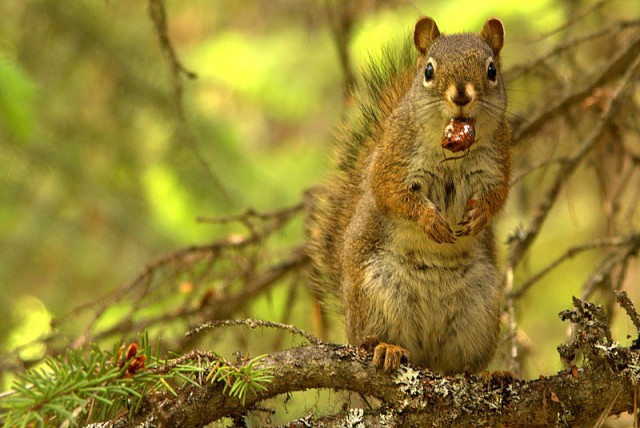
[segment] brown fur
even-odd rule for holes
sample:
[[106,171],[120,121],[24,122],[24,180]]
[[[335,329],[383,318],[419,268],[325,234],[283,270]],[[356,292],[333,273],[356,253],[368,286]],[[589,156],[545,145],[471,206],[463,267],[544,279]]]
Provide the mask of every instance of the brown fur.
[[[386,72],[374,73],[363,96],[357,98],[361,118],[343,127],[339,136],[338,172],[319,196],[309,224],[309,251],[320,287],[331,287],[340,298],[345,313],[348,338],[352,343],[359,344],[368,336],[375,335],[383,342],[375,349],[374,363],[388,370],[396,369],[407,350],[412,362],[446,373],[483,370],[493,355],[498,337],[502,291],[499,284],[491,219],[500,210],[507,196],[510,171],[510,129],[505,118],[506,98],[500,75],[500,53],[504,35],[501,22],[495,19],[488,20],[481,33],[442,36],[432,18],[422,18],[416,25],[413,39],[418,56],[405,50],[400,61]],[[461,158],[444,161],[444,150],[440,145],[443,129],[453,116],[475,119],[476,141]],[[424,75],[428,63],[435,69],[434,78],[427,82]],[[489,61],[498,71],[495,81],[488,77]]]

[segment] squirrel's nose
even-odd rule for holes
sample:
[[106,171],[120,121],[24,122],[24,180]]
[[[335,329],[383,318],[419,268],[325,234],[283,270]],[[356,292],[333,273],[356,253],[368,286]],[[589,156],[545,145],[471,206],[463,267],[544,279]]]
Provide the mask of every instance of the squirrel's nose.
[[467,106],[473,102],[476,96],[475,88],[472,83],[459,82],[450,84],[445,93],[448,100],[455,107],[462,108]]
[[452,92],[451,101],[457,105],[461,107],[469,104],[472,100],[472,96],[467,89],[466,85],[461,83],[457,84]]

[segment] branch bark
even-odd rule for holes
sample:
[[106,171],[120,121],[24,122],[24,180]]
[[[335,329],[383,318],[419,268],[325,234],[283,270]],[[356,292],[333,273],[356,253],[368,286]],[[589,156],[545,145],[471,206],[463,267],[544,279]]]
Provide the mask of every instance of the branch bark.
[[[274,376],[266,391],[248,394],[245,404],[223,393],[223,384],[208,384],[202,387],[189,385],[180,390],[178,398],[151,396],[135,423],[152,415],[159,426],[201,427],[227,416],[240,421],[245,413],[256,409],[266,399],[297,391],[327,388],[358,393],[377,400],[366,400],[378,404],[368,409],[346,409],[336,414],[325,416],[316,415],[290,422],[288,426],[357,426],[360,422],[367,426],[526,426],[531,427],[592,425],[607,416],[635,411],[634,402],[640,377],[640,355],[633,344],[631,348],[622,347],[612,339],[604,309],[574,297],[574,309],[562,312],[559,316],[575,325],[575,339],[557,348],[569,368],[551,376],[528,381],[515,379],[509,373],[500,372],[448,377],[407,365],[392,375],[378,371],[370,365],[370,355],[349,345],[321,344],[300,347],[273,353],[264,360],[264,365],[272,367]],[[619,300],[628,311],[634,311],[626,294],[619,293]],[[577,355],[582,355],[583,365],[580,369],[571,363]]]

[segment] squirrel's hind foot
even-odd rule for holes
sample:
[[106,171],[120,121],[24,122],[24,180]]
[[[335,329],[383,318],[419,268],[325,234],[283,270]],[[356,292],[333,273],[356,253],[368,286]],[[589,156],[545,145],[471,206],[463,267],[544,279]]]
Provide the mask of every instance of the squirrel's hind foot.
[[392,372],[398,369],[401,364],[409,361],[409,351],[397,345],[381,342],[375,334],[371,336],[366,336],[360,346],[360,349],[368,353],[373,353],[372,364],[375,368],[382,369],[388,373]]

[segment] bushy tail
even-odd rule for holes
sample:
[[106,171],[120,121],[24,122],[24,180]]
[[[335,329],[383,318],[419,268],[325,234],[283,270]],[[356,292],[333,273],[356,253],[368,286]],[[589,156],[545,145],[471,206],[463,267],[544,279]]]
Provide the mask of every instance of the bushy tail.
[[361,190],[362,176],[368,162],[369,157],[384,131],[385,121],[409,89],[416,69],[417,53],[413,48],[411,42],[408,38],[402,47],[387,47],[379,57],[371,59],[364,73],[360,88],[353,93],[354,106],[337,130],[333,150],[335,154],[336,171],[322,188],[311,191],[307,224],[307,250],[312,262],[312,276],[311,280],[314,292],[319,296],[337,295],[340,287],[342,246],[344,232],[348,225],[360,198]]

